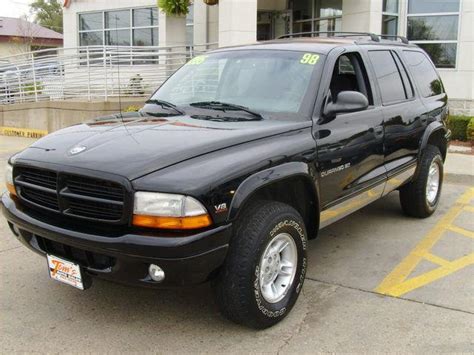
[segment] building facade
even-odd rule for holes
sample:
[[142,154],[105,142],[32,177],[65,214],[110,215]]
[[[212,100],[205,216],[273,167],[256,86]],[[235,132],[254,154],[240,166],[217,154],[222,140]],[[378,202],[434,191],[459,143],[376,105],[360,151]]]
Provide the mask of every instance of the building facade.
[[186,18],[169,17],[156,9],[156,0],[117,0],[112,2],[104,0],[79,0],[65,2],[69,5],[64,10],[64,47],[99,45],[146,46],[196,46],[208,43],[216,43],[220,46],[236,45],[277,38],[282,35],[320,31],[321,36],[329,35],[322,32],[342,31],[353,32],[368,32],[390,36],[406,36],[411,42],[416,43],[430,54],[440,73],[451,100],[451,107],[457,113],[474,115],[474,62],[473,58],[474,28],[474,0],[220,0],[218,5],[208,6],[201,0],[195,0]]

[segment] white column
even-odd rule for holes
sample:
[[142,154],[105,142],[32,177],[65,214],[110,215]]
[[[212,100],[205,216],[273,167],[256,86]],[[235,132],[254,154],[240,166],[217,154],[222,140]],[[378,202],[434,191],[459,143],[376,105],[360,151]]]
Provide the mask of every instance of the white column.
[[343,0],[342,13],[342,31],[353,32],[369,32],[377,34],[381,34],[382,14],[382,6],[383,2],[380,0]]
[[208,43],[208,12],[207,5],[202,1],[199,0],[194,2],[194,44],[197,45]]
[[219,47],[243,44],[247,44],[256,42],[257,22],[257,0],[220,0],[219,5]]
[[[160,11],[159,18],[159,47],[173,47],[160,50],[160,56],[159,63],[164,66],[169,75],[186,62],[187,58],[186,53],[186,20],[185,16],[169,16]],[[177,52],[182,54],[173,54],[173,52]]]
[[171,46],[186,46],[186,20],[185,16],[169,16],[164,13],[160,11],[159,16],[159,46],[163,47],[164,46],[168,47]]

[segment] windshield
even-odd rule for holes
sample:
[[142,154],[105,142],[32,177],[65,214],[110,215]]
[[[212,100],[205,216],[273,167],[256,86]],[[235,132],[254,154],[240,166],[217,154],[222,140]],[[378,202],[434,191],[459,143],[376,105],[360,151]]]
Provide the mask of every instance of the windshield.
[[205,103],[221,103],[239,105],[256,112],[277,113],[300,114],[309,90],[312,79],[321,66],[320,54],[291,51],[267,50],[239,50],[216,53],[195,57],[180,69],[157,90],[151,99],[165,101],[179,107]]

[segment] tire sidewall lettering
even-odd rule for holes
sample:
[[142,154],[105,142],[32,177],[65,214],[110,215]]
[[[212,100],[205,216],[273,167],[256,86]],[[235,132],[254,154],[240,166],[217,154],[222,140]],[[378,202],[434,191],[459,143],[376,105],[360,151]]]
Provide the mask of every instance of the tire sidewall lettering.
[[[297,268],[299,269],[301,264],[301,270],[297,272],[296,278],[293,282],[297,282],[296,288],[293,284],[294,292],[290,291],[281,302],[285,301],[287,303],[294,297],[298,295],[302,288],[304,282],[307,266],[307,259],[305,253],[307,246],[307,241],[304,228],[296,221],[292,219],[284,219],[275,225],[269,233],[270,240],[283,229],[290,229],[296,233],[301,241],[300,245],[300,249],[302,249],[303,255],[298,255],[298,264]],[[286,313],[288,309],[286,305],[278,310],[272,310],[267,307],[266,303],[261,294],[260,289],[260,281],[259,277],[260,271],[260,266],[257,264],[254,275],[254,294],[257,307],[264,316],[271,318],[275,318],[282,317]],[[289,233],[294,237],[295,233]]]

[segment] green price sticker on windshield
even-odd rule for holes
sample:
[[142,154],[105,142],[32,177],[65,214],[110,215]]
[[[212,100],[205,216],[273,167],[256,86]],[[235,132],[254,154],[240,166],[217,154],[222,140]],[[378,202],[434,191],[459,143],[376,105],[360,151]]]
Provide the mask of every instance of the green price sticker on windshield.
[[300,61],[301,64],[315,65],[318,61],[319,59],[319,55],[310,53],[307,53],[303,55]]
[[203,55],[199,56],[198,56],[190,60],[187,64],[190,65],[199,65],[203,63],[204,63],[207,58],[207,56]]

